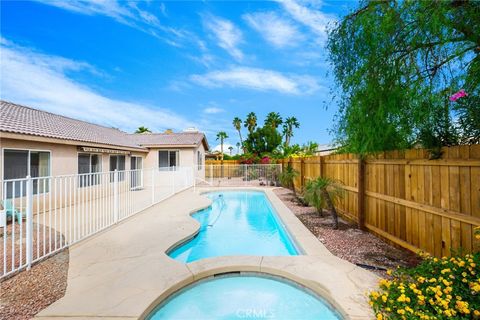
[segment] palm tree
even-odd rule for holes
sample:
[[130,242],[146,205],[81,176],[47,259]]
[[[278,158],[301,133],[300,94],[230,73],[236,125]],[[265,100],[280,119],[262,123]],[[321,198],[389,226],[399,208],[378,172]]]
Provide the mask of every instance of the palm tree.
[[288,166],[283,170],[279,176],[279,180],[282,186],[292,190],[296,198],[296,193],[294,185],[294,180],[299,174],[299,172],[293,168],[289,163]]
[[230,152],[230,156],[231,156],[234,148],[232,147],[234,146],[229,146],[228,148]]
[[300,125],[298,121],[295,117],[287,117],[283,125],[283,133],[285,137],[285,146],[289,147],[291,137],[293,136],[293,128],[299,128]]
[[222,131],[216,134],[216,140],[220,140],[221,146],[221,160],[223,160],[224,156],[223,146],[224,144],[224,140],[228,138],[228,136],[226,132]]
[[241,143],[239,142],[236,143],[237,149],[237,153],[239,154],[240,153],[240,149]]
[[282,118],[278,112],[270,112],[267,116],[265,120],[265,125],[271,126],[276,129],[283,123],[283,119]]
[[321,215],[324,208],[331,212],[334,221],[333,225],[334,229],[338,229],[338,215],[335,208],[334,203],[338,198],[342,196],[342,189],[338,185],[336,181],[329,178],[324,177],[320,177],[313,180],[309,180],[306,184],[304,192],[304,197],[307,202],[311,205],[316,208],[319,214]]
[[147,133],[151,133],[151,129],[150,131],[147,127],[141,126],[134,132],[138,134]]
[[257,125],[257,118],[255,113],[254,112],[250,112],[247,116],[246,120],[244,121],[244,125],[248,130],[250,134],[254,131]]
[[241,133],[242,121],[239,117],[235,117],[233,120],[233,125],[234,127],[237,131],[239,135],[240,141],[240,145],[243,145],[243,141]]

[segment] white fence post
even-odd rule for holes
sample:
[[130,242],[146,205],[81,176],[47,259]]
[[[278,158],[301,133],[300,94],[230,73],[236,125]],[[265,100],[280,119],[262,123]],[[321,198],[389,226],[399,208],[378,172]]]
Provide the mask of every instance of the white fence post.
[[152,171],[152,204],[156,203],[155,202],[155,168],[153,168]]
[[171,175],[172,179],[171,183],[172,187],[172,195],[175,194],[175,176],[176,170],[175,172],[175,167],[171,167]]
[[27,176],[26,183],[26,258],[27,270],[30,270],[33,258],[33,181],[30,176]]
[[119,196],[118,175],[119,174],[117,169],[115,169],[114,172],[114,223],[117,223],[119,218]]

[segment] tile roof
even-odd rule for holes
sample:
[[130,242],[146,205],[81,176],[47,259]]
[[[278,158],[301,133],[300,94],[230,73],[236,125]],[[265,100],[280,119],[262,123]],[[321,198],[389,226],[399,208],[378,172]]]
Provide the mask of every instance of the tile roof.
[[131,134],[132,139],[138,144],[147,146],[166,145],[198,145],[202,142],[205,137],[203,133],[199,132],[183,132],[179,133],[169,133],[171,134],[163,133],[153,133],[135,134]]
[[201,143],[205,137],[203,133],[197,132],[192,132],[164,134],[129,134],[120,130],[106,127],[70,118],[55,114],[0,100],[0,131],[5,132],[38,136],[83,142],[109,145],[119,147],[125,147],[146,150],[142,145],[197,145]]

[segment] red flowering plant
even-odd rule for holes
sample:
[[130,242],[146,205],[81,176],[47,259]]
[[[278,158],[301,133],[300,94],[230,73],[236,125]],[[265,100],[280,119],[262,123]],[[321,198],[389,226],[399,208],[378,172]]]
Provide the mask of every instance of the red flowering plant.
[[243,164],[256,164],[260,162],[261,161],[257,154],[244,154],[240,159],[240,163]]
[[269,164],[271,161],[269,157],[268,156],[264,156],[264,158],[263,156],[260,162],[262,164]]

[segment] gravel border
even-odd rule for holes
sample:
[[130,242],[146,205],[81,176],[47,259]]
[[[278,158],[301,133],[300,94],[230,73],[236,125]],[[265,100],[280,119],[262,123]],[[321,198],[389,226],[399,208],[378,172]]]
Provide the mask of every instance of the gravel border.
[[417,255],[405,249],[392,246],[383,240],[368,232],[365,232],[357,228],[354,224],[350,223],[339,217],[339,228],[334,230],[332,226],[333,222],[331,215],[325,212],[322,217],[313,207],[304,206],[298,203],[292,191],[284,188],[278,188],[273,191],[282,201],[300,220],[325,246],[331,253],[354,264],[359,264],[372,267],[374,269],[366,267],[380,276],[385,277],[387,272],[381,269],[393,269],[399,266],[411,267],[416,265],[420,261]]
[[39,312],[57,300],[64,296],[67,286],[67,280],[69,260],[69,250],[65,249],[46,259],[33,265],[31,270],[21,272],[0,282],[0,319],[31,319]]

